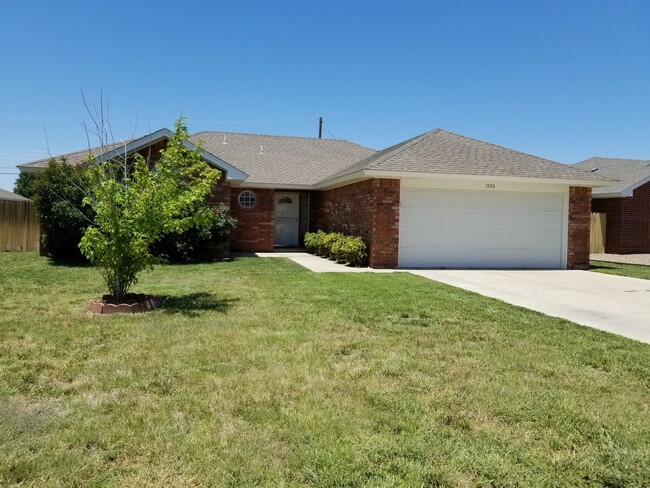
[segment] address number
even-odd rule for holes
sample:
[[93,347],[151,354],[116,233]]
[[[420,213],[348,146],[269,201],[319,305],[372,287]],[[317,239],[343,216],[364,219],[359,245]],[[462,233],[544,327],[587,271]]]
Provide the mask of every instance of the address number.
[[494,189],[496,188],[496,184],[492,183],[486,183],[485,186],[486,189]]

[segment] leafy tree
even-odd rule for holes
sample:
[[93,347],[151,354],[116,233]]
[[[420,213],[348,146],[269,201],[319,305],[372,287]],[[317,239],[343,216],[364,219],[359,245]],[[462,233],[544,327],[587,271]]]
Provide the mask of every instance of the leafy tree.
[[87,171],[82,167],[69,165],[64,159],[57,161],[53,159],[48,164],[44,171],[23,180],[24,188],[32,192],[31,197],[40,220],[42,243],[54,260],[71,260],[82,259],[78,246],[87,226],[92,222],[93,216],[92,209],[83,207],[82,203],[87,193],[88,179]]
[[79,245],[81,251],[99,270],[111,295],[116,303],[122,302],[129,289],[136,281],[139,273],[152,267],[156,260],[150,250],[150,245],[168,233],[181,233],[193,227],[210,225],[213,214],[202,203],[220,177],[220,172],[203,161],[199,150],[188,150],[184,144],[189,135],[182,118],[176,121],[174,133],[155,165],[151,165],[138,153],[131,158],[94,165],[89,171],[91,183],[89,195],[83,200],[94,212],[94,223],[86,229]]
[[35,191],[34,187],[36,178],[36,173],[27,173],[21,172],[18,177],[15,183],[14,188],[14,193],[21,195],[27,198],[30,198],[34,195]]

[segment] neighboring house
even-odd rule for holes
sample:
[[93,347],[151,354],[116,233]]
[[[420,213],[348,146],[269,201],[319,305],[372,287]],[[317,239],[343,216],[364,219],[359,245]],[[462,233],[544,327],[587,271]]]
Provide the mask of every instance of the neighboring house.
[[620,254],[643,253],[650,253],[650,160],[641,160],[606,158],[595,157],[575,164],[573,167],[618,181],[612,185],[594,188],[592,198],[592,211],[606,214],[605,252]]
[[[522,268],[583,269],[588,267],[591,187],[612,183],[606,178],[568,166],[437,129],[378,152],[347,141],[217,132],[201,132],[190,137],[194,143],[202,141],[204,159],[223,171],[225,175],[214,190],[213,200],[229,202],[238,224],[231,234],[229,245],[231,251],[270,251],[278,247],[299,246],[306,231],[324,230],[362,236],[369,246],[369,266],[380,268],[414,267],[483,268]],[[99,162],[109,160],[125,152],[158,153],[172,133],[164,129],[97,156]],[[70,164],[79,164],[86,160],[89,150],[64,155]],[[43,170],[48,160],[18,165],[23,172]]]
[[2,189],[0,189],[0,200],[5,201],[19,201],[26,202],[30,200],[22,196]]

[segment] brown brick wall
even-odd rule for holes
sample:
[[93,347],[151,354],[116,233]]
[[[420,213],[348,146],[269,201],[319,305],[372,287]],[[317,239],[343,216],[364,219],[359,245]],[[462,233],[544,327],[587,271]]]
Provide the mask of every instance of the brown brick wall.
[[[225,176],[222,172],[222,176],[213,189],[212,194],[205,200],[213,206],[223,202],[226,206],[231,206],[231,188],[229,183],[225,180]],[[214,258],[219,258],[228,257],[230,254],[230,238],[225,238],[227,239],[216,240],[210,243],[207,247],[206,251],[207,257]]]
[[567,269],[589,269],[590,222],[591,204],[591,188],[585,187],[570,187],[569,194],[568,238],[567,265]]
[[606,252],[618,254],[650,253],[650,182],[634,190],[633,197],[601,199],[593,199],[592,204],[592,212],[606,213]]
[[257,195],[257,204],[252,209],[245,209],[239,206],[238,201],[239,194],[245,189],[239,188],[231,188],[231,213],[238,221],[237,227],[231,231],[230,241],[231,251],[272,251],[274,238],[274,202],[275,194],[274,190],[262,189],[251,189]]
[[400,180],[372,179],[319,193],[313,196],[314,210],[313,230],[321,229],[327,232],[339,232],[350,235],[361,236],[369,247],[369,266],[376,268],[396,268],[398,264]]

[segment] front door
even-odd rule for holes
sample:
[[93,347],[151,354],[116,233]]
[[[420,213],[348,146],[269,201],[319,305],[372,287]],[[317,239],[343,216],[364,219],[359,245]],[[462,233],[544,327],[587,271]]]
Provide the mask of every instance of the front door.
[[274,246],[298,246],[299,228],[298,218],[299,212],[299,195],[296,193],[275,193],[275,227]]

